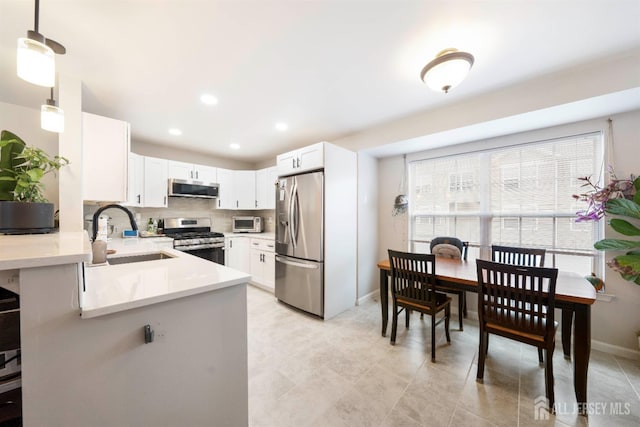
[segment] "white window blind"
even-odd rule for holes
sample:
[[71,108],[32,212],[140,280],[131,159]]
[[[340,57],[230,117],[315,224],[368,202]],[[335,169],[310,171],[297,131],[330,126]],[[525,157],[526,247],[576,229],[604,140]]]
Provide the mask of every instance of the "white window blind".
[[491,244],[544,248],[553,253],[553,261],[561,262],[565,254],[594,256],[593,244],[599,237],[597,224],[587,222],[575,223],[575,213],[584,207],[571,196],[583,192],[579,177],[599,175],[601,167],[602,135],[598,132],[478,152],[414,161],[409,164],[411,237],[415,249],[428,251],[427,241],[439,236],[455,236],[470,242],[473,246],[489,248]]

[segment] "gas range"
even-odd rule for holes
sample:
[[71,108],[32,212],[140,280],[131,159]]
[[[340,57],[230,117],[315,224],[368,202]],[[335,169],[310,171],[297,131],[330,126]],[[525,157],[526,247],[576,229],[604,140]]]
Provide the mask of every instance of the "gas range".
[[224,248],[224,234],[217,232],[213,232],[209,229],[211,224],[209,218],[168,218],[164,220],[164,234],[174,239],[174,248],[183,251],[191,251],[216,248]]

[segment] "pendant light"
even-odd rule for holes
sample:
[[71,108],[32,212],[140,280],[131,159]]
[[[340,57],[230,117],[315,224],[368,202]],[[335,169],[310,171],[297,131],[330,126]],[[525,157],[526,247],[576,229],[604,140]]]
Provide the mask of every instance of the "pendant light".
[[421,71],[421,79],[426,83],[428,87],[436,91],[444,91],[445,93],[462,82],[470,70],[474,62],[474,57],[470,53],[457,51],[459,50],[451,48],[440,51],[436,56],[436,58],[429,62]]
[[41,128],[48,131],[59,133],[64,132],[64,112],[61,108],[57,107],[54,97],[54,91],[51,87],[51,98],[46,100],[46,103],[41,106]]
[[35,7],[34,30],[28,30],[26,38],[19,38],[17,42],[17,75],[21,78],[31,83],[42,86],[51,87],[55,86],[55,54],[65,54],[66,50],[64,46],[53,40],[45,38],[39,31],[39,0],[35,0]]

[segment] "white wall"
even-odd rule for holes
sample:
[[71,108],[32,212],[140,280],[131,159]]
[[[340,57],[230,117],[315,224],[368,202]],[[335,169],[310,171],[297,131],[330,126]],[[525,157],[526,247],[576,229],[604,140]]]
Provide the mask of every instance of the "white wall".
[[376,264],[379,260],[377,246],[378,248],[378,198],[377,159],[364,153],[360,152],[358,156],[358,260],[357,296],[358,301],[379,289],[378,274]]
[[[25,143],[30,146],[34,146],[42,149],[51,157],[58,155],[58,134],[43,130],[40,126],[40,112],[39,105],[32,108],[28,108],[6,103],[0,102],[0,130],[8,130],[22,138]],[[52,173],[43,178],[43,183],[45,187],[44,194],[47,199],[56,206],[55,209],[58,209],[59,199],[57,175]]]
[[[622,280],[618,274],[607,268],[605,268],[606,293],[616,296],[610,303],[600,298],[592,307],[592,339],[601,345],[594,348],[606,349],[610,346],[637,351],[636,330],[640,330],[640,286]],[[401,156],[379,159],[378,181],[379,189],[379,239],[378,252],[380,260],[386,257],[387,248],[407,249],[408,230],[407,214],[397,217],[391,217],[391,209],[403,169]],[[614,165],[618,177],[627,177],[631,174],[640,174],[638,155],[640,144],[640,110],[611,116],[614,128],[614,149],[613,162],[609,159],[605,163]],[[417,154],[411,157],[435,155],[445,155],[466,150],[477,149],[481,146],[487,148],[511,142],[517,139],[521,141],[532,141],[553,135],[557,136],[563,132],[570,134],[577,132],[607,130],[607,116],[599,119],[534,131],[487,141],[478,141]],[[621,237],[609,228],[605,231],[607,238]],[[475,299],[470,297],[468,307],[474,312]]]

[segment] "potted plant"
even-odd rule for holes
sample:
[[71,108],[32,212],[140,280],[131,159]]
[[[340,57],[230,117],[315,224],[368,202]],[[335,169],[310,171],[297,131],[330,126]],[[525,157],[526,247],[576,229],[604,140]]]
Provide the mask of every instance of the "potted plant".
[[54,205],[46,200],[42,192],[44,187],[41,181],[46,174],[56,171],[69,163],[67,159],[57,155],[51,158],[41,149],[34,147],[27,146],[21,138],[9,131],[3,130],[0,135],[0,233],[14,234],[41,233],[51,232],[54,228]]
[[[592,220],[597,221],[607,214],[617,216],[609,221],[610,226],[617,232],[625,236],[635,237],[640,236],[640,229],[637,225],[640,220],[640,177],[631,176],[630,179],[617,179],[614,172],[610,170],[611,179],[608,186],[601,188],[595,184],[587,177],[581,179],[586,185],[592,188],[584,194],[573,196],[577,199],[589,202],[586,210],[578,213],[577,221]],[[626,280],[640,285],[640,240],[636,238],[632,240],[626,239],[604,239],[593,244],[596,249],[604,251],[612,250],[626,252],[613,258],[606,265],[618,272]],[[626,220],[619,217],[626,217]]]

